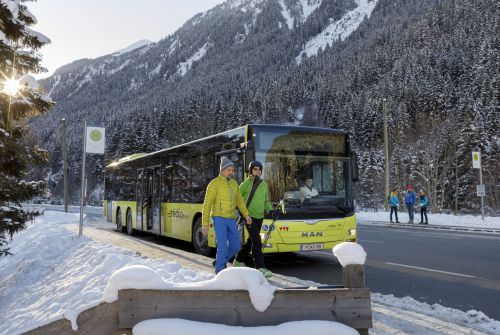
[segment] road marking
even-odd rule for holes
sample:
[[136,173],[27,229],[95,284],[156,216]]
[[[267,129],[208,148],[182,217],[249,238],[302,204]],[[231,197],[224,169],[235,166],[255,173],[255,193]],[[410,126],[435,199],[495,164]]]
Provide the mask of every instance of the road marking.
[[384,243],[380,241],[368,240],[363,240],[359,239],[356,241],[360,242],[364,242],[377,243],[382,244]]
[[431,237],[439,238],[456,239],[463,239],[460,237],[453,237],[437,235],[425,234],[416,234],[412,233],[414,234],[407,234],[410,235],[414,236]]
[[408,268],[421,270],[439,273],[447,274],[461,277],[470,278],[475,278],[475,276],[463,274],[452,272],[445,271],[432,269],[421,267],[412,266],[408,265],[395,263],[387,262],[386,263],[386,264],[396,266]]

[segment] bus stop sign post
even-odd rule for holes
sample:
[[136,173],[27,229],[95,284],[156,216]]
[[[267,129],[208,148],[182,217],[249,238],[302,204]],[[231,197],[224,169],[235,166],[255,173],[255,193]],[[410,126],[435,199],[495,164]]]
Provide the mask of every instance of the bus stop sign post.
[[485,187],[483,183],[482,176],[481,155],[481,154],[480,150],[476,152],[472,152],[472,158],[473,168],[478,169],[479,169],[480,179],[480,185],[477,185],[477,196],[481,197],[481,205],[482,221],[484,221],[484,197],[486,192],[485,191]]
[[82,234],[83,226],[83,213],[84,199],[86,192],[86,183],[85,172],[86,154],[89,153],[100,154],[104,154],[105,146],[105,128],[99,127],[87,127],[86,120],[84,122],[84,133],[83,135],[84,139],[83,143],[82,160],[82,171],[81,198],[80,209],[79,232],[79,236],[83,235]]

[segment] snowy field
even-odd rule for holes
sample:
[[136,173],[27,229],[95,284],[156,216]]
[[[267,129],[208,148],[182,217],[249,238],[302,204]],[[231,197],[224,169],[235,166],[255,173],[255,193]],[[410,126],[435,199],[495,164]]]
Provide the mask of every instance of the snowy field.
[[[487,228],[500,229],[500,217],[493,217],[485,216],[483,222],[481,216],[482,215],[477,216],[469,215],[462,215],[438,214],[428,213],[428,219],[430,225],[462,227],[479,228]],[[381,211],[377,212],[369,212],[361,211],[356,213],[357,219],[363,221],[385,222],[390,223],[390,212]],[[398,218],[401,223],[407,223],[409,219],[407,212],[398,212]],[[418,224],[420,221],[420,211],[416,210],[414,216],[414,222]],[[395,222],[395,218],[393,214],[393,219]]]
[[[179,263],[141,257],[136,253],[94,241],[86,237],[80,238],[65,228],[64,223],[73,223],[78,221],[78,214],[48,211],[25,230],[16,235],[10,245],[10,251],[15,255],[0,259],[0,334],[5,335],[19,334],[25,331],[61,318],[75,320],[79,312],[104,301],[106,288],[113,274],[126,266],[146,266],[156,273],[158,282],[173,286],[201,286],[214,281],[214,275],[207,272],[183,268]],[[430,305],[416,301],[409,297],[400,298],[374,293],[372,299],[374,326],[370,334],[500,334],[500,322],[490,319],[478,310],[465,312],[437,305]],[[209,326],[205,324],[203,327],[215,327],[213,333],[218,335],[227,333],[258,334],[265,330],[265,334],[284,334],[290,325],[286,324],[270,329],[228,329],[224,326],[216,325]],[[182,329],[184,334],[191,334],[188,329],[199,329],[200,323],[168,320],[164,322],[174,322],[177,330]],[[317,325],[305,324],[293,329],[307,329],[308,334],[330,334],[314,330]],[[141,326],[149,329],[155,325]],[[138,330],[135,334],[147,334]]]

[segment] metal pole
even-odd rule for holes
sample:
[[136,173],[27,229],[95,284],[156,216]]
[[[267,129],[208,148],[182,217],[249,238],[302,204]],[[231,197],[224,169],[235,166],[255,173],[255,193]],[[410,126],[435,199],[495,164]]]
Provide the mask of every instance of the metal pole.
[[386,212],[388,210],[388,206],[389,184],[389,164],[388,141],[388,136],[387,113],[387,109],[386,105],[387,99],[383,97],[382,104],[383,113],[384,131],[384,143],[385,165],[385,186],[384,207]]
[[457,153],[456,144],[455,145],[455,217],[458,213],[458,157]]
[[80,213],[79,232],[79,236],[83,235],[82,234],[83,226],[83,209],[85,181],[85,169],[86,147],[86,121],[84,121],[83,147],[82,156],[82,164],[81,195]]
[[[481,163],[479,170],[480,176],[480,185],[483,185],[482,172],[482,164],[481,155],[481,151],[479,150],[480,161]],[[481,206],[482,220],[484,223],[484,197],[485,196],[481,195]]]
[[64,210],[67,214],[68,211],[67,182],[67,153],[66,132],[66,122],[65,118],[61,118],[61,141],[63,157],[63,165],[64,187]]

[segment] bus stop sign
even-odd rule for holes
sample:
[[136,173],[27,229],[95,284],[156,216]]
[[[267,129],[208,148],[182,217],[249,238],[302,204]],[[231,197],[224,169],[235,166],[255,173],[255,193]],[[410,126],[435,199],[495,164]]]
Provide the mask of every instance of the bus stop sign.
[[486,194],[485,189],[485,185],[483,184],[479,184],[481,185],[477,185],[477,196],[485,196]]
[[481,159],[480,152],[472,152],[472,158],[473,168],[478,169],[482,168],[481,167]]

